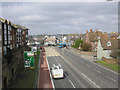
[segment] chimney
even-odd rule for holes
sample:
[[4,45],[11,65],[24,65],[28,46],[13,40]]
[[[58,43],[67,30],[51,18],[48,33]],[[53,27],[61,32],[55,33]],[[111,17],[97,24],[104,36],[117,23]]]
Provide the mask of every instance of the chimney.
[[88,30],[86,30],[86,34],[88,34]]
[[90,29],[90,32],[92,32],[92,29]]

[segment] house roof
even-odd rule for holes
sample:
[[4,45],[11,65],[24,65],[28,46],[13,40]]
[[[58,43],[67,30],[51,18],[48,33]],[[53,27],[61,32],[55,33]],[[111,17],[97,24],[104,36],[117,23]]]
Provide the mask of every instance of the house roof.
[[55,41],[56,39],[57,38],[49,37],[44,41]]
[[17,27],[24,30],[29,30],[25,27],[20,25],[17,25]]
[[88,34],[89,38],[89,39],[91,42],[95,40],[95,35],[93,31],[92,32],[92,28]]
[[104,33],[101,31],[100,30],[92,31],[92,28],[89,33],[87,32],[89,31],[85,32],[88,33],[88,37],[89,37],[90,42],[97,41],[98,40],[98,36],[101,38],[108,39],[108,34],[106,33]]
[[[101,40],[101,44],[104,50],[115,50],[120,49],[120,39],[116,39],[114,40],[110,38],[111,39],[106,39],[102,38]],[[111,45],[109,47],[107,44],[109,41]]]

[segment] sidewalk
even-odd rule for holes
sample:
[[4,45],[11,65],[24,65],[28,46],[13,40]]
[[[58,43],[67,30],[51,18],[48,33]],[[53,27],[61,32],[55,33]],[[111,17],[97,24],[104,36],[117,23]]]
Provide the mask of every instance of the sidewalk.
[[46,88],[52,90],[53,86],[52,88],[52,84],[50,76],[47,62],[46,57],[46,56],[45,52],[41,52],[41,56],[40,65],[40,73],[39,80],[39,84],[38,88],[44,88],[42,89]]
[[97,61],[99,59],[94,58],[93,56],[97,54],[92,52],[87,52],[78,50],[71,47],[70,50],[76,53],[79,53],[80,56],[85,59],[93,62],[93,61]]

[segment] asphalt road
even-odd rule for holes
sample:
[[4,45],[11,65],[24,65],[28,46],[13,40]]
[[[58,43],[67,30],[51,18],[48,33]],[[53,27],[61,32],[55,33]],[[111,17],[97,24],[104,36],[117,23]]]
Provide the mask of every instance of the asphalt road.
[[112,72],[95,64],[90,62],[86,60],[81,57],[77,53],[73,53],[72,51],[65,49],[57,48],[53,48],[61,55],[56,56],[52,55],[54,56],[47,56],[48,62],[50,67],[52,67],[53,64],[61,64],[62,68],[63,67],[65,75],[65,78],[64,79],[60,79],[54,80],[53,78],[53,81],[55,88],[118,88],[118,74]]

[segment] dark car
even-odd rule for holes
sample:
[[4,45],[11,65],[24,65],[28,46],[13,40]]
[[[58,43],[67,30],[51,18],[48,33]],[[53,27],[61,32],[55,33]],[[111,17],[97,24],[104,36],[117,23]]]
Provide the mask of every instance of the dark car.
[[45,49],[42,49],[42,52],[45,52]]
[[40,46],[40,50],[44,49],[43,45],[41,48]]

